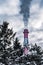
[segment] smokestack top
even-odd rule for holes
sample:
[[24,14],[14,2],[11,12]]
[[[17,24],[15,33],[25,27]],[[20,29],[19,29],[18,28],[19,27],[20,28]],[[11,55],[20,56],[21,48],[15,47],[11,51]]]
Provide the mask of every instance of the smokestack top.
[[29,29],[24,29],[24,32],[22,33],[29,33],[28,30]]

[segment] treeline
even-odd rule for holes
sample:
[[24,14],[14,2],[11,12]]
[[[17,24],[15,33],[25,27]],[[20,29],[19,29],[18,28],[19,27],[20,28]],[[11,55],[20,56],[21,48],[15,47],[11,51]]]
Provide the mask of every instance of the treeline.
[[1,24],[0,27],[0,65],[4,65],[2,64],[7,65],[17,65],[15,64],[19,65],[17,64],[21,65],[19,64],[24,65],[43,65],[43,51],[39,45],[38,47],[36,43],[34,46],[33,47],[33,44],[29,50],[29,53],[31,53],[27,55],[23,55],[23,47],[21,46],[19,41],[17,37],[15,39],[16,33],[16,31],[14,34],[13,30],[8,28],[9,23],[7,22],[3,22],[2,26]]

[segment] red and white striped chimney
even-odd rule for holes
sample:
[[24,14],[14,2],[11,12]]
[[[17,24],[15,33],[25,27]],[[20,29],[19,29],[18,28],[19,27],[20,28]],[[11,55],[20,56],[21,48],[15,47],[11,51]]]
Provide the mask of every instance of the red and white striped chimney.
[[29,34],[28,29],[24,29],[24,33],[23,31],[24,35],[24,46],[27,46],[28,44],[28,32]]
[[28,29],[24,29],[24,33],[23,31],[24,35],[24,54],[27,55],[28,53],[28,47],[27,49],[28,45],[28,41],[29,43],[28,38],[28,32],[29,34]]

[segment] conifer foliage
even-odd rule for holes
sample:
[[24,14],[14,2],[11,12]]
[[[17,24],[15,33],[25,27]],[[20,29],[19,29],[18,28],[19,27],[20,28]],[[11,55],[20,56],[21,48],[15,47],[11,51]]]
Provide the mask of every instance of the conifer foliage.
[[[30,46],[32,47],[28,49],[29,51],[27,55],[24,55],[23,52],[24,47],[22,47],[18,39],[18,37],[15,38],[16,32],[14,34],[13,30],[8,28],[8,24],[10,23],[5,22],[4,21],[2,25],[0,25],[0,65],[2,64],[3,65],[3,64],[6,65],[19,65],[17,64],[21,65],[19,64],[24,65],[43,65],[43,51],[40,46],[38,46],[37,44]],[[10,45],[13,44],[12,46]],[[29,55],[29,53],[30,53],[30,54]]]
[[[3,22],[2,26],[1,24],[0,27],[0,62],[6,65],[8,65],[8,58],[10,55],[10,54],[7,47],[11,48],[10,47],[11,43],[12,36],[15,36],[15,33],[13,33],[12,29],[8,29],[8,24],[10,23],[6,22]],[[11,50],[12,49],[10,49],[10,50]]]

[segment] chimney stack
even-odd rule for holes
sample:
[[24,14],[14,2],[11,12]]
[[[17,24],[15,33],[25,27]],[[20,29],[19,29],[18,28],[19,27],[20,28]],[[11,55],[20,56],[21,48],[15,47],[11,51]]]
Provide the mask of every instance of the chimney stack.
[[24,29],[24,33],[23,31],[24,35],[24,54],[27,55],[28,53],[28,41],[29,43],[28,38],[28,32],[29,34],[28,29]]

